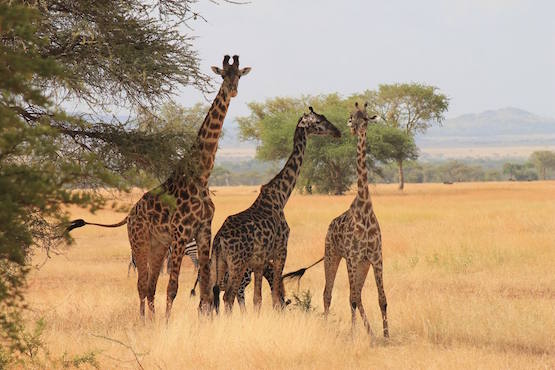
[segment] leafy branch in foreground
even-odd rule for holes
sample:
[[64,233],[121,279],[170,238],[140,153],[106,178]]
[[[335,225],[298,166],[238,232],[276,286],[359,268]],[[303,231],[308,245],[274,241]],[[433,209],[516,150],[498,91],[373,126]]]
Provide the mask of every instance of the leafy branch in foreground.
[[[84,190],[103,188],[126,189],[140,172],[151,178],[164,178],[172,165],[189,166],[188,158],[195,149],[195,121],[182,112],[175,117],[192,120],[171,123],[158,107],[181,86],[191,86],[206,94],[211,88],[210,78],[200,71],[198,55],[192,44],[192,38],[180,32],[180,25],[194,21],[196,1],[161,0],[157,1],[119,0],[109,2],[76,0],[14,1],[0,0],[0,323],[0,367],[26,356],[21,312],[25,308],[23,292],[30,259],[37,247],[51,250],[62,240],[58,226],[67,222],[66,207],[70,205],[85,207],[93,211],[104,205],[104,198],[97,192]],[[115,108],[124,112],[118,116],[110,112]],[[89,113],[67,113],[70,109]]]

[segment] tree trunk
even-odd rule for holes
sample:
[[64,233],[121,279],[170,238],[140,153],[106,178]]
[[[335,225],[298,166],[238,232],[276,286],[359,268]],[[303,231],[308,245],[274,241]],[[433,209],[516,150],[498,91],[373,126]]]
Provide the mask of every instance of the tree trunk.
[[399,190],[403,190],[404,188],[404,177],[403,166],[403,162],[404,161],[400,160],[396,163],[398,163],[399,171]]

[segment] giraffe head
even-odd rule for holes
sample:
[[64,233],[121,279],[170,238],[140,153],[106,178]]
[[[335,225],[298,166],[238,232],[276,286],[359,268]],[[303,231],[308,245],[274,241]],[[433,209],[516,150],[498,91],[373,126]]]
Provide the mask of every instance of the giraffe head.
[[235,55],[233,57],[233,63],[231,64],[229,63],[230,59],[230,55],[225,55],[223,60],[223,64],[222,68],[214,66],[211,67],[212,71],[222,77],[224,81],[223,82],[222,87],[227,94],[232,97],[236,97],[238,90],[238,83],[240,78],[245,75],[249,73],[251,69],[250,67],[239,69],[239,56]]
[[314,111],[312,107],[309,107],[309,113],[304,113],[300,118],[297,127],[306,127],[309,135],[330,135],[334,137],[341,137],[341,132],[331,123],[327,119],[324,115],[319,114]]
[[365,103],[363,109],[359,106],[358,102],[355,102],[355,111],[351,113],[348,123],[348,127],[349,127],[353,135],[357,135],[361,132],[365,132],[369,122],[377,122],[381,120],[381,116],[375,115],[369,116],[366,109],[367,109],[368,103]]

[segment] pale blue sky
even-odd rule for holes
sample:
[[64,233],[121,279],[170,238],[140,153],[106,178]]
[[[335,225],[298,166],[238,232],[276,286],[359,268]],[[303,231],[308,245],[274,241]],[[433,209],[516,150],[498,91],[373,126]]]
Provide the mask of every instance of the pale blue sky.
[[[518,107],[540,115],[555,117],[555,1],[484,0],[448,1],[433,0],[403,1],[253,0],[250,4],[238,6],[222,3],[218,6],[206,1],[199,4],[199,11],[208,19],[208,23],[197,21],[191,34],[198,36],[195,45],[201,55],[203,71],[210,73],[209,65],[220,65],[223,54],[240,54],[242,66],[252,66],[252,72],[241,80],[238,95],[231,104],[228,117],[248,114],[247,102],[277,96],[339,92],[345,95],[377,87],[381,83],[404,82],[421,82],[437,86],[452,99],[448,117],[509,106]],[[204,99],[199,93],[187,88],[176,98],[179,103],[188,106]]]

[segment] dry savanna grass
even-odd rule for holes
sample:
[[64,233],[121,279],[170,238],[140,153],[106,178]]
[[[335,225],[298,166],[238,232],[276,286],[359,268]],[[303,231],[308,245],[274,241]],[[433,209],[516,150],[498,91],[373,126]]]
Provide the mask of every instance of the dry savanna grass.
[[[164,323],[167,275],[163,274],[158,284],[156,321],[143,324],[139,318],[135,274],[126,275],[130,252],[125,227],[110,229],[89,226],[74,231],[75,245],[31,275],[27,299],[30,306],[29,325],[42,316],[48,325],[43,336],[51,353],[75,355],[94,350],[101,368],[139,368],[135,355],[144,369],[213,368],[229,369],[290,368],[555,368],[555,182],[488,183],[408,185],[404,193],[398,192],[393,184],[371,187],[375,210],[382,228],[384,247],[384,279],[388,302],[391,339],[387,344],[381,339],[381,322],[373,274],[369,274],[363,293],[363,300],[374,331],[380,335],[373,343],[364,332],[361,323],[351,335],[346,269],[343,261],[336,279],[330,316],[326,322],[322,317],[323,265],[319,265],[307,272],[298,286],[296,282],[286,284],[288,297],[310,289],[314,311],[306,312],[291,305],[283,312],[273,311],[268,285],[263,285],[263,307],[259,315],[252,310],[252,284],[247,293],[247,313],[242,315],[237,308],[232,315],[200,319],[197,313],[198,297],[188,297],[195,276],[190,261],[185,259],[181,272],[180,285],[169,326]],[[285,210],[291,229],[286,272],[306,265],[322,257],[324,238],[329,222],[348,207],[354,196],[305,196],[293,194]],[[227,216],[247,208],[257,195],[258,187],[214,188],[216,211],[213,227],[214,233]],[[99,222],[118,222],[126,214],[105,210],[91,216],[81,209],[71,209],[72,215]],[[142,193],[134,192],[119,199],[130,206]],[[129,347],[98,336],[119,340]],[[36,256],[37,264],[45,256]]]

